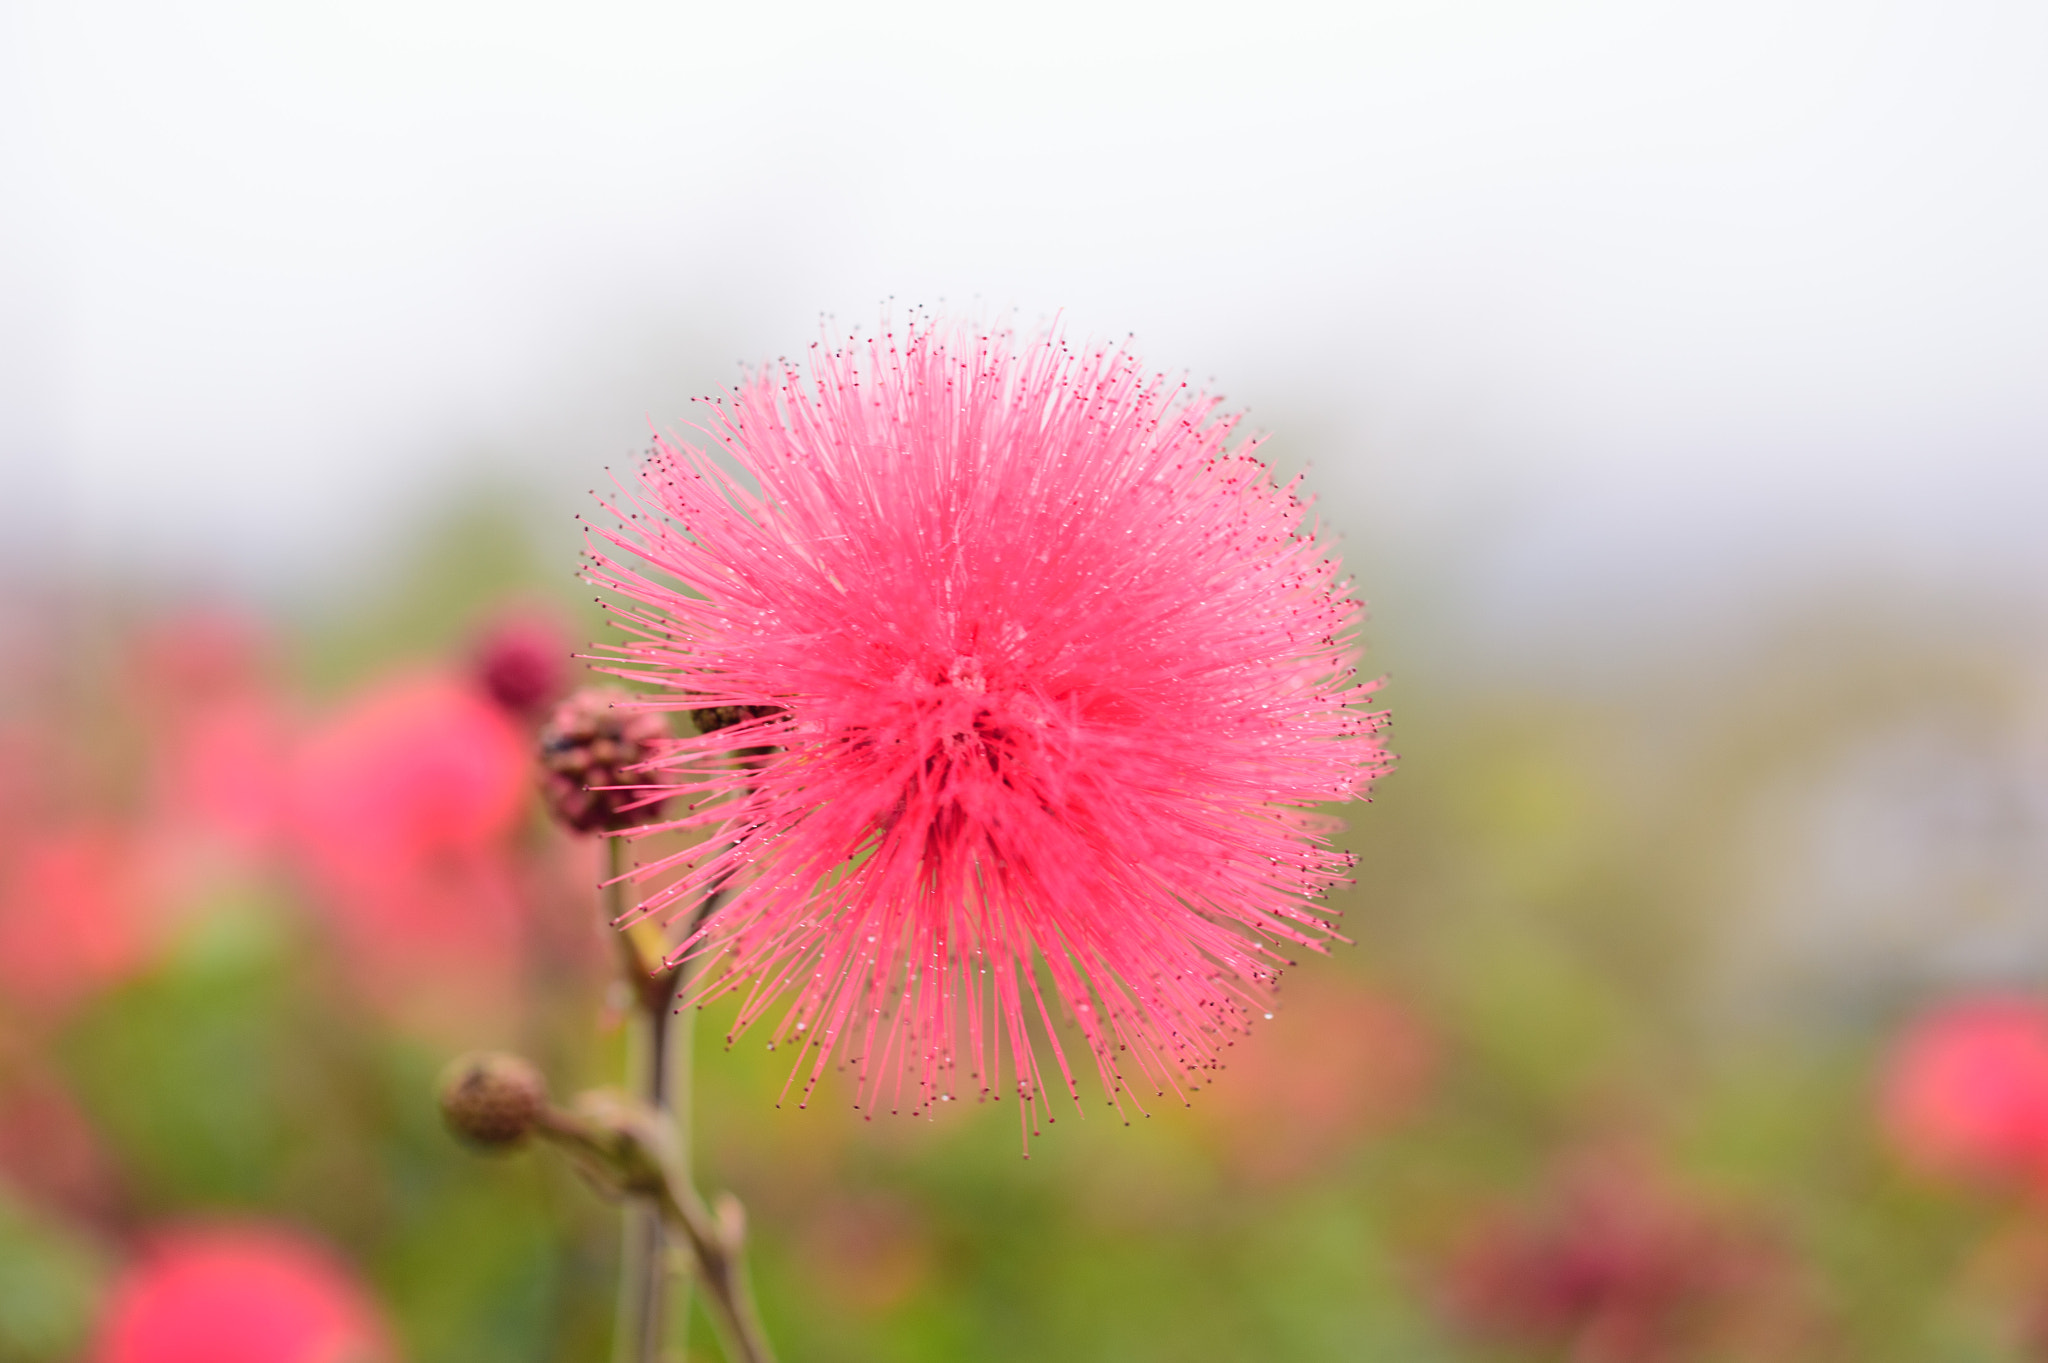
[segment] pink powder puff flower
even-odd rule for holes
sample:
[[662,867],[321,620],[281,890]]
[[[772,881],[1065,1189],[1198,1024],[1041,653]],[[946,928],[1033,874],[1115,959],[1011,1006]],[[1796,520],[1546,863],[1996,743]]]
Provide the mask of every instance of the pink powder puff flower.
[[96,1363],[378,1363],[394,1356],[380,1313],[350,1273],[320,1246],[282,1228],[252,1225],[185,1229],[162,1235],[118,1280],[104,1309],[93,1358]]
[[502,1007],[511,1001],[523,954],[523,923],[509,858],[509,837],[527,807],[533,776],[528,742],[492,702],[458,678],[430,675],[390,680],[366,692],[308,736],[293,766],[293,837],[362,984],[410,1020],[460,1023],[476,1006]]
[[770,1035],[813,1048],[804,1096],[839,1053],[858,1066],[861,1104],[916,1111],[952,1098],[963,1063],[972,1093],[1019,1096],[1028,1131],[1045,1100],[1040,1045],[1079,1098],[1052,1004],[1063,1005],[1120,1113],[1135,1079],[1181,1093],[1263,1014],[1288,953],[1331,935],[1320,899],[1350,864],[1311,807],[1359,796],[1387,762],[1354,665],[1361,608],[1292,482],[1277,487],[1214,398],[1143,370],[1127,353],[924,324],[840,350],[814,347],[811,376],[788,364],[759,374],[708,418],[716,452],[658,439],[592,580],[630,599],[619,676],[680,694],[651,707],[699,711],[702,733],[651,764],[688,812],[660,828],[701,830],[702,844],[648,864],[645,912],[690,921],[721,888],[725,899],[674,953],[714,964],[695,994],[742,993],[735,1033],[793,994]]
[[1892,1055],[1882,1097],[1883,1125],[1892,1145],[1907,1164],[1924,1173],[1958,1180],[2026,1186],[2048,1194],[2048,1003],[2022,996],[1991,995],[1953,1001],[1929,1012],[1911,1024]]

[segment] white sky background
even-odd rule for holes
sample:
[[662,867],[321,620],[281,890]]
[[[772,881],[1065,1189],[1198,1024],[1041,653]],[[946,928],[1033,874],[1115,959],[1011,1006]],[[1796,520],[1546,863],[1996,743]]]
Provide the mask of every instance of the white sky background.
[[872,324],[884,299],[1064,315],[1074,335],[1136,338],[1149,362],[1209,377],[1276,434],[1276,458],[1311,462],[1329,514],[1368,555],[1435,561],[1472,606],[1533,621],[1857,561],[1924,579],[2032,591],[2048,558],[2048,16],[2040,3],[1365,3],[1341,5],[558,5],[12,2],[0,9],[0,428],[9,558],[148,584],[216,584],[268,597],[343,580],[466,478],[502,467],[574,510],[596,470],[687,415],[686,397],[816,337],[819,313]]

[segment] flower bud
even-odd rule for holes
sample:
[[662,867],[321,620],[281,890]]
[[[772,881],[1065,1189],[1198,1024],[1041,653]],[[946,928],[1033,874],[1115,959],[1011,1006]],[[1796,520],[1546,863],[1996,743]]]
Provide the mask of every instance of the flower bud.
[[770,716],[778,712],[777,707],[750,705],[704,707],[691,712],[691,718],[700,733],[707,734],[745,722]]
[[[692,711],[690,716],[699,733],[706,735],[738,725],[781,714],[780,707],[757,705],[712,706]],[[731,750],[743,767],[758,769],[764,759],[776,750],[772,745],[757,745]]]
[[552,814],[567,827],[578,832],[612,831],[658,819],[662,801],[643,802],[646,790],[615,788],[643,784],[641,775],[626,770],[654,756],[671,735],[660,713],[616,708],[628,698],[624,692],[608,688],[585,688],[564,699],[540,733],[542,794]]
[[440,1088],[440,1101],[446,1125],[460,1138],[483,1148],[508,1148],[521,1142],[549,1107],[546,1081],[537,1068],[523,1058],[509,1053],[487,1052],[470,1054],[457,1059],[445,1070]]
[[531,720],[536,719],[569,688],[571,647],[566,633],[554,619],[534,611],[504,616],[479,640],[474,656],[475,675],[483,688],[500,707],[514,715]]

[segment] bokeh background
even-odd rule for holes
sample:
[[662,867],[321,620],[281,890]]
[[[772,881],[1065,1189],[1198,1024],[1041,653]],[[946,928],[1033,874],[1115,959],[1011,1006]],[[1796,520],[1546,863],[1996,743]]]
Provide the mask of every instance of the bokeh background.
[[[301,1238],[413,1362],[593,1358],[607,1347],[616,1212],[546,1158],[477,1162],[438,1129],[432,1077],[461,1045],[520,1045],[569,1088],[616,1077],[622,1045],[590,893],[596,853],[550,828],[525,792],[530,717],[492,706],[480,670],[493,638],[601,635],[574,566],[587,490],[749,366],[919,307],[1130,344],[1247,407],[1277,467],[1305,469],[1366,597],[1401,764],[1344,835],[1363,858],[1340,951],[1301,969],[1287,1009],[1214,1090],[1128,1130],[1094,1112],[1018,1156],[1010,1112],[867,1124],[838,1109],[776,1110],[773,1057],[703,1047],[698,1124],[705,1177],[749,1201],[763,1307],[788,1359],[2015,1359],[2048,1356],[2048,1021],[2029,1037],[2048,963],[2048,81],[2048,10],[2016,3],[1129,5],[14,4],[0,22],[0,1360],[104,1356],[102,1319],[154,1247],[223,1223]],[[2005,1038],[1900,1099],[1913,1034],[1957,1008],[2005,1008]]]

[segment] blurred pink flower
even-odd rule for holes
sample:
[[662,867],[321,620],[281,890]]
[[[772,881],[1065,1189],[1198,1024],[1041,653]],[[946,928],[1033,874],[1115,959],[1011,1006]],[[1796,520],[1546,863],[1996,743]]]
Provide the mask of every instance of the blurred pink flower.
[[2033,1187],[2048,1193],[2048,1003],[2018,995],[1990,995],[1951,1001],[1917,1018],[1899,1041],[1890,1060],[1882,1099],[1884,1129],[1897,1153],[1912,1167],[1935,1176]]
[[233,617],[199,613],[151,624],[128,638],[112,691],[81,683],[55,687],[26,703],[28,718],[0,736],[0,1011],[50,1018],[140,968],[170,937],[176,913],[219,871],[246,869],[270,848],[281,821],[289,727],[260,662],[261,636],[252,625]]
[[1079,1098],[1051,1004],[1063,1004],[1120,1111],[1134,1082],[1177,1092],[1261,1015],[1290,949],[1317,946],[1330,930],[1317,899],[1342,880],[1348,857],[1327,845],[1334,823],[1309,808],[1358,796],[1386,763],[1354,664],[1361,607],[1292,483],[1278,487],[1213,398],[1144,371],[1129,354],[923,324],[836,352],[814,347],[810,377],[791,365],[760,374],[709,419],[722,456],[659,440],[593,578],[632,600],[620,676],[677,692],[663,707],[724,713],[661,760],[702,846],[652,863],[646,911],[686,919],[720,886],[731,897],[678,952],[717,965],[705,988],[743,991],[738,1030],[793,993],[772,1040],[814,1047],[805,1094],[839,1053],[857,1064],[863,1105],[915,1111],[966,1092],[1020,1097],[1027,1124],[1046,1100],[1041,1045]]
[[45,1017],[59,1015],[93,993],[132,974],[146,962],[160,938],[148,909],[150,898],[134,840],[103,824],[83,824],[46,831],[20,831],[0,870],[0,1001],[7,1011]]
[[269,643],[255,622],[215,612],[192,612],[161,621],[141,632],[133,644],[130,679],[135,711],[145,724],[149,798],[145,816],[153,837],[189,877],[218,869],[243,869],[271,850],[285,823],[287,765],[292,733],[286,707],[264,663]]
[[1756,1225],[1703,1207],[1624,1152],[1600,1151],[1576,1159],[1529,1207],[1498,1210],[1477,1224],[1448,1268],[1442,1299],[1452,1320],[1472,1336],[1582,1363],[1678,1363],[1682,1360],[1811,1358],[1822,1331],[1800,1268]]
[[0,847],[19,836],[20,832],[45,814],[51,795],[49,787],[54,773],[62,783],[62,752],[45,727],[28,720],[0,724]]
[[1311,977],[1290,980],[1275,1021],[1229,1051],[1227,1072],[1208,1094],[1204,1123],[1222,1137],[1229,1162],[1238,1171],[1255,1179],[1276,1180],[1301,1175],[1339,1154],[1363,1136],[1393,1126],[1411,1114],[1425,1098],[1436,1068],[1436,1040],[1420,1019],[1395,998],[1354,982]]
[[279,1227],[252,1226],[184,1229],[163,1235],[118,1280],[105,1307],[93,1356],[95,1363],[377,1363],[394,1357],[387,1331],[374,1304],[343,1266],[318,1245]]
[[126,676],[138,709],[149,711],[184,708],[226,695],[243,693],[255,688],[263,676],[268,645],[264,630],[256,621],[230,611],[202,608],[178,612],[149,624],[133,637]]
[[523,607],[503,613],[488,626],[475,647],[473,665],[478,680],[487,695],[508,712],[527,720],[536,719],[570,689],[572,675],[572,648],[568,633],[555,614],[537,607]]
[[378,997],[417,1019],[457,1021],[478,1004],[508,1005],[521,964],[524,929],[509,856],[509,837],[524,811],[533,780],[528,740],[491,702],[456,678],[428,675],[391,680],[361,695],[306,738],[293,768],[291,809],[294,843],[329,908],[338,936],[363,983]]
[[269,695],[251,694],[214,699],[184,715],[162,736],[153,777],[152,809],[157,821],[193,852],[206,852],[245,865],[267,852],[284,827],[291,731],[281,706]]

